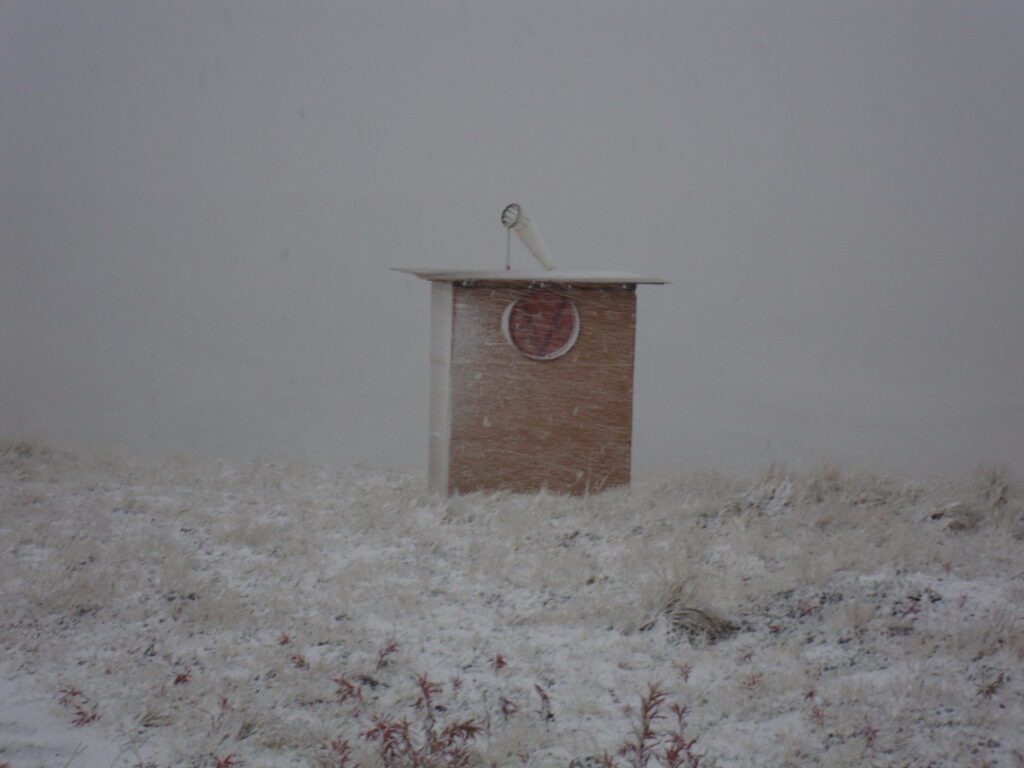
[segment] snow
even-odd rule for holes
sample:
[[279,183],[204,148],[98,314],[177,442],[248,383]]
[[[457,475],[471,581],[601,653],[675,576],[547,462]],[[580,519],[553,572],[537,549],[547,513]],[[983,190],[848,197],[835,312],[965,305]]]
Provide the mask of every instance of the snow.
[[0,700],[3,704],[0,714],[0,765],[62,766],[70,763],[83,768],[108,768],[116,763],[123,753],[122,749],[97,728],[72,729],[53,712],[53,700],[46,695],[44,689],[28,676],[12,674],[7,665],[0,665]]
[[[235,465],[189,457],[150,459],[8,441],[0,446],[0,631],[6,656],[0,680],[0,766],[209,766],[228,756],[248,767],[326,764],[332,740],[348,738],[361,765],[377,765],[366,733],[374,714],[421,720],[415,678],[422,673],[443,686],[434,715],[440,723],[475,717],[486,728],[472,743],[476,765],[561,766],[617,748],[634,724],[639,697],[653,681],[688,709],[688,730],[710,766],[1019,765],[1024,756],[1024,510],[1018,490],[999,472],[926,486],[831,468],[799,475],[775,471],[752,478],[705,473],[640,478],[632,488],[589,497],[497,494],[445,499],[427,493],[421,475],[268,463]],[[669,593],[732,622],[738,631],[716,643],[674,632],[664,611]],[[352,682],[364,701],[340,700],[336,677]],[[973,513],[966,529],[942,512],[956,505]],[[99,719],[74,726],[77,700]],[[553,719],[547,718],[535,685],[550,697]]]

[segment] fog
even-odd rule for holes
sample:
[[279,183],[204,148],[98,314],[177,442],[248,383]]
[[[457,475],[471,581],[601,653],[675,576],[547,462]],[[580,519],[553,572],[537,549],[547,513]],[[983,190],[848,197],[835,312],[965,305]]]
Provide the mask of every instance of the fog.
[[[980,462],[1024,466],[1024,3],[1001,3],[478,3],[30,2],[0,2],[0,433],[139,450],[409,467],[426,464],[429,288],[393,266],[501,268],[506,253],[500,210],[514,200],[530,211],[560,269],[622,269],[669,279],[668,286],[639,286],[634,461],[638,469],[811,465],[827,460],[909,474],[969,471]],[[531,266],[520,248],[513,265]]]

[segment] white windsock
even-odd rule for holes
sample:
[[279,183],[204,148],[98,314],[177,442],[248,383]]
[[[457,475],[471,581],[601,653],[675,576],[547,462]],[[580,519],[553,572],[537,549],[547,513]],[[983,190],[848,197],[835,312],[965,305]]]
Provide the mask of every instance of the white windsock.
[[517,235],[524,245],[537,260],[549,271],[555,269],[555,265],[551,260],[539,232],[517,203],[512,203],[505,208],[502,214],[502,222],[505,227],[514,230]]

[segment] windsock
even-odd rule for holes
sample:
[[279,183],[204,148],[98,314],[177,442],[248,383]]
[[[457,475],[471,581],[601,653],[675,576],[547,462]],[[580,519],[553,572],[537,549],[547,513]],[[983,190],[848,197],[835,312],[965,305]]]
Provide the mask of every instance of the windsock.
[[518,204],[512,203],[505,208],[502,214],[502,222],[505,227],[514,231],[524,245],[537,260],[549,271],[555,269],[555,265],[551,260],[538,230]]

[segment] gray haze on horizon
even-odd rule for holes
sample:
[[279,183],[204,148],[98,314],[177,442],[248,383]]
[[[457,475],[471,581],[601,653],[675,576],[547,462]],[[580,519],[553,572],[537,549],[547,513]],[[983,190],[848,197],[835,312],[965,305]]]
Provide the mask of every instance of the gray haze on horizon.
[[500,210],[514,199],[532,213],[560,269],[622,269],[670,279],[672,286],[639,288],[634,460],[638,468],[812,465],[826,459],[914,474],[966,471],[988,461],[1024,469],[1024,2],[612,3],[7,2],[0,14],[0,432],[153,451],[401,466],[426,463],[428,287],[389,266],[499,268],[505,256]]

